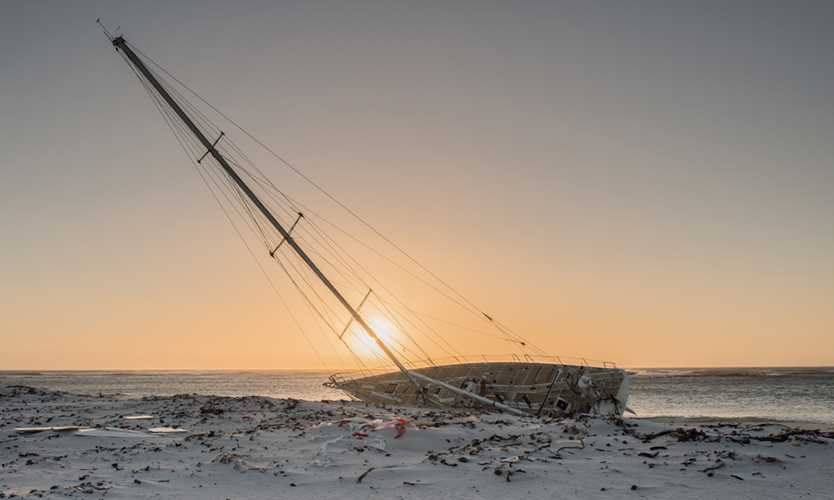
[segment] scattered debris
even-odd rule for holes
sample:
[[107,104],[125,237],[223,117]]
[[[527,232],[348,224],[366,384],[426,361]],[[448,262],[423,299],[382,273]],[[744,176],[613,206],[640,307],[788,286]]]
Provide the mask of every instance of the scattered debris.
[[657,438],[668,435],[676,438],[678,442],[703,441],[707,437],[705,432],[703,430],[695,428],[678,428],[674,429],[669,429],[653,433],[642,435],[633,434],[647,444]]
[[13,430],[19,434],[32,434],[44,432],[65,432],[85,430],[88,428],[80,426],[49,426],[47,427],[22,427],[16,428]]
[[148,429],[148,432],[158,434],[169,434],[184,433],[188,433],[189,431],[185,429],[180,428],[168,427],[154,427]]
[[715,465],[711,466],[701,470],[701,472],[706,473],[710,473],[714,471],[722,468],[726,466],[726,463],[719,459],[716,463]]
[[[678,484],[668,476],[681,473],[681,484],[695,485],[723,469],[728,478],[749,483],[785,481],[785,470],[797,470],[828,452],[832,443],[829,433],[771,424],[751,425],[725,423],[679,426],[648,421],[603,419],[586,416],[563,420],[522,418],[431,409],[374,407],[357,403],[315,403],[254,397],[230,398],[190,394],[129,400],[111,396],[87,397],[0,387],[0,415],[7,430],[0,438],[0,477],[0,494],[24,497],[70,497],[83,494],[101,497],[114,488],[170,488],[190,477],[200,489],[218,468],[243,474],[266,474],[280,479],[281,488],[299,487],[339,473],[350,486],[376,490],[383,485],[406,489],[439,484],[451,477],[472,483],[475,495],[487,496],[479,483],[516,482],[526,474],[532,481],[553,480],[598,470],[607,478],[632,478],[592,487],[594,491],[649,490],[653,475],[658,474],[656,484]],[[57,463],[72,480],[35,489],[19,483],[23,467],[40,471]],[[630,476],[622,476],[622,464],[645,464]],[[125,426],[128,421],[152,420],[158,427],[143,428],[148,424]],[[60,438],[61,430],[96,439]],[[380,469],[399,468],[391,483]],[[402,471],[417,472],[422,476],[402,475]],[[21,395],[7,399],[7,392],[16,392]],[[50,426],[60,422],[73,426]],[[712,483],[722,489],[723,482]]]
[[372,471],[375,470],[375,467],[372,467],[368,469],[357,478],[356,482],[357,484],[361,483],[364,478]]
[[98,428],[82,429],[75,433],[75,435],[87,437],[116,438],[122,438],[141,439],[150,437],[150,435],[144,432],[119,428],[107,427],[102,429]]
[[756,463],[760,463],[779,464],[784,462],[784,461],[776,457],[771,456],[767,456],[759,454],[754,457],[753,460]]

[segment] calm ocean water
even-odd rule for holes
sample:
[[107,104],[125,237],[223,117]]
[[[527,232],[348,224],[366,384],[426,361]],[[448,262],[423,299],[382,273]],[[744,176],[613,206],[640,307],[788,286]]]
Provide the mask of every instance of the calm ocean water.
[[[834,424],[834,368],[723,368],[719,369],[636,369],[632,378],[630,406],[641,416],[756,418],[788,420]],[[341,393],[321,386],[328,374],[324,372],[298,371],[168,371],[125,372],[0,372],[0,385],[19,384],[85,394],[118,393],[134,397],[154,394],[161,395],[192,393],[235,396],[258,395],[316,400],[343,398]]]

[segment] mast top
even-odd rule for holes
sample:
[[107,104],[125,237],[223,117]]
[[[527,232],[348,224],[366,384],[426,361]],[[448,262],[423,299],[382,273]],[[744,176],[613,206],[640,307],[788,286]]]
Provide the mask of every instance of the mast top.
[[[96,22],[102,29],[104,33],[107,37],[113,44],[115,47],[116,43],[114,37],[112,34],[102,22],[100,18],[96,18]],[[121,35],[117,37],[123,41],[125,40]],[[119,31],[120,27],[118,25],[115,31]]]

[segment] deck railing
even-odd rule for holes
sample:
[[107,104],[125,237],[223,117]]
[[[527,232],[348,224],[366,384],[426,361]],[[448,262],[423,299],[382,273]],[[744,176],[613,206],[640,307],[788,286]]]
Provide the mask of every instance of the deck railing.
[[[616,364],[609,361],[597,360],[580,357],[550,355],[512,354],[499,354],[497,355],[472,355],[434,358],[423,360],[412,360],[404,361],[405,366],[410,369],[416,369],[447,365],[490,362],[515,363],[521,364],[526,363],[543,363],[565,365],[575,365],[599,368],[616,368]],[[379,375],[396,371],[396,367],[378,366],[336,373],[331,376],[331,382],[341,382],[374,375]]]

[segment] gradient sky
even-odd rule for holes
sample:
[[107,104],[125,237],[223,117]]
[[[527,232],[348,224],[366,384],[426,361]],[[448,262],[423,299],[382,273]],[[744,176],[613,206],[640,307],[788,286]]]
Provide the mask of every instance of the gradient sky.
[[[5,1],[0,12],[0,369],[300,368],[318,366],[303,338],[291,330],[269,289],[142,90],[93,21],[99,17],[239,121],[485,307],[550,352],[613,360],[624,366],[834,365],[834,20],[832,2],[524,2],[157,2]],[[280,166],[260,163],[276,183],[291,182]],[[457,344],[476,354],[479,344],[461,336]]]

